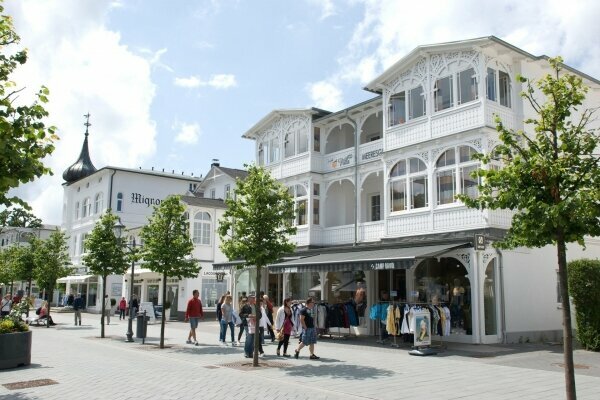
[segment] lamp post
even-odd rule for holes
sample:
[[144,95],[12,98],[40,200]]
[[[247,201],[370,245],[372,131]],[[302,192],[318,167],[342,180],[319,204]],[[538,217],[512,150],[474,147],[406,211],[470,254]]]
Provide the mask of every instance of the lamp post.
[[[126,333],[126,342],[134,342],[133,337],[133,331],[132,327],[133,319],[133,302],[134,282],[134,278],[135,258],[132,256],[131,263],[130,292],[129,307],[128,329]],[[117,223],[114,228],[115,230],[115,235],[120,239],[123,231],[125,227],[119,218]],[[132,254],[136,246],[135,236],[133,236],[131,243],[121,242],[122,246],[128,249]]]

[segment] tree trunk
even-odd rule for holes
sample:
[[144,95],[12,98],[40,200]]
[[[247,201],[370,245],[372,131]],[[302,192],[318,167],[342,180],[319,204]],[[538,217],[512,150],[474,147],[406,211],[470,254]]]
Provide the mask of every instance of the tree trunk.
[[101,338],[105,338],[105,327],[104,323],[105,311],[105,304],[106,286],[106,282],[107,278],[105,274],[103,277],[102,275],[102,288],[101,303],[102,301],[101,310]]
[[261,268],[263,267],[256,265],[256,291],[255,318],[254,350],[253,355],[253,367],[259,367],[258,357],[259,353],[260,333],[260,309],[259,298],[261,278]]
[[[28,302],[31,297],[31,293],[32,279],[33,278],[29,277],[28,284]],[[29,308],[28,306],[26,313],[26,317],[29,317]]]
[[165,308],[165,298],[166,294],[167,278],[167,273],[165,272],[163,273],[162,292],[162,306],[163,306],[161,318],[161,325],[160,344],[160,348],[163,349],[164,347],[164,340],[165,322],[166,322],[165,315],[166,317]]
[[574,368],[573,353],[573,348],[572,327],[570,306],[568,284],[568,279],[566,253],[566,246],[564,238],[561,232],[558,237],[557,244],[557,251],[559,270],[559,279],[560,291],[562,299],[563,327],[563,340],[564,364],[565,372],[566,394],[568,400],[576,400],[576,392]]

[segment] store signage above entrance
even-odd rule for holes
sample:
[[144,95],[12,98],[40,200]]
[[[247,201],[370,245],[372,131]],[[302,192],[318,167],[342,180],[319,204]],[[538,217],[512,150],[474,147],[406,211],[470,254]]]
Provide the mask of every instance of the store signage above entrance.
[[377,262],[375,263],[371,263],[370,266],[369,266],[371,270],[382,270],[395,269],[395,263],[393,262]]
[[482,234],[475,234],[475,250],[485,250],[485,236]]
[[218,282],[223,282],[225,274],[224,272],[216,272],[215,274],[217,283]]

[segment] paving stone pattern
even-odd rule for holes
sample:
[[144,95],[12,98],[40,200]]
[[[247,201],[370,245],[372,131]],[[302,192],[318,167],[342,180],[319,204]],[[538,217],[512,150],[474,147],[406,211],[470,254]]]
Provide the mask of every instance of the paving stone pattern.
[[[559,365],[563,360],[560,346],[527,344],[519,345],[470,345],[448,344],[436,355],[421,357],[408,355],[410,348],[404,344],[397,347],[376,343],[376,338],[322,339],[316,344],[316,353],[321,360],[309,360],[308,348],[303,349],[298,360],[275,356],[276,346],[267,338],[265,348],[266,357],[259,360],[270,367],[251,368],[243,355],[243,347],[222,346],[218,341],[218,325],[216,321],[202,321],[198,329],[199,346],[186,345],[188,324],[181,322],[168,322],[165,331],[165,349],[158,348],[160,324],[149,325],[146,344],[124,342],[127,322],[114,317],[106,328],[106,338],[100,339],[99,315],[84,314],[82,326],[73,326],[72,313],[54,313],[55,327],[33,327],[32,362],[30,366],[0,371],[0,400],[46,399],[50,400],[79,399],[262,399],[395,399],[402,398],[425,399],[564,399],[564,373]],[[575,354],[577,395],[579,399],[600,399],[600,354],[578,350]],[[50,379],[57,384],[11,390],[5,386],[11,383]],[[298,341],[294,338],[288,351],[291,355]]]

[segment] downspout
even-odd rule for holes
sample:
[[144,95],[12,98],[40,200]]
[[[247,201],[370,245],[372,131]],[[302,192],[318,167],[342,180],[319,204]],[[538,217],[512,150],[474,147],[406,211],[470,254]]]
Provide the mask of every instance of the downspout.
[[108,209],[112,211],[112,198],[113,182],[113,178],[116,173],[116,169],[115,171],[114,169],[110,177],[109,194],[109,196]]
[[355,160],[355,172],[354,176],[355,182],[354,222],[354,241],[353,246],[357,246],[358,238],[358,198],[359,194],[358,181],[358,159],[359,141],[360,137],[359,136],[357,124],[355,120],[350,117],[347,109],[344,116],[350,121],[353,126],[355,134],[355,144],[354,148],[355,152],[354,156]]
[[501,320],[502,330],[501,328],[502,336],[502,343],[505,344],[507,343],[506,330],[506,312],[505,301],[504,286],[503,257],[502,252],[498,249],[496,249],[498,256],[498,262],[500,286],[500,308]]

